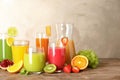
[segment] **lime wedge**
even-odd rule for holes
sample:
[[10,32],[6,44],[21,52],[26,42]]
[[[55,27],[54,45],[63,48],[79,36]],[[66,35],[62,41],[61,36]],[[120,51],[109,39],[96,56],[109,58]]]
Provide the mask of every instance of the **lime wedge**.
[[49,64],[44,67],[44,72],[49,73],[54,73],[56,71],[57,67],[53,64]]
[[8,46],[12,46],[13,42],[14,42],[14,38],[10,37],[8,37],[7,39],[6,37],[6,42]]
[[17,36],[18,32],[16,27],[9,27],[7,32],[9,36]]

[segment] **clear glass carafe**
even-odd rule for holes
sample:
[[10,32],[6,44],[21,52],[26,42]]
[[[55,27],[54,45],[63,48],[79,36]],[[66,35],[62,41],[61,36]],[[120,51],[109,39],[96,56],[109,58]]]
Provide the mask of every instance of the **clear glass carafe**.
[[76,55],[74,41],[72,37],[73,32],[72,34],[73,25],[71,24],[56,24],[57,40],[56,42],[58,46],[64,46],[66,50],[65,55],[65,60],[67,64],[70,64],[71,63],[71,59]]

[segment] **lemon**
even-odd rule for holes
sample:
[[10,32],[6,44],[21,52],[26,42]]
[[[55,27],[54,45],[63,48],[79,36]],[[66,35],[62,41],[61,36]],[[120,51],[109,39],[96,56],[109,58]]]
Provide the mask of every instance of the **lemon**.
[[6,41],[8,46],[12,46],[13,42],[14,42],[14,38],[13,37],[9,37],[5,39],[7,40]]
[[7,32],[9,36],[17,36],[18,32],[16,27],[9,27]]
[[11,73],[16,73],[20,71],[20,70],[23,66],[23,61],[22,60],[18,62],[7,68],[7,71]]

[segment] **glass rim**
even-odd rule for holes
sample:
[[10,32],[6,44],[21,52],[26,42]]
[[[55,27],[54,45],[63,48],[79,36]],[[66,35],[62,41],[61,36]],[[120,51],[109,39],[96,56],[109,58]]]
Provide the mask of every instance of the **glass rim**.
[[37,32],[36,34],[35,32],[35,38],[48,38],[48,37],[45,33],[41,33]]
[[15,40],[13,43],[13,45],[17,46],[18,44],[19,46],[22,45],[20,46],[29,45],[29,41],[27,40]]

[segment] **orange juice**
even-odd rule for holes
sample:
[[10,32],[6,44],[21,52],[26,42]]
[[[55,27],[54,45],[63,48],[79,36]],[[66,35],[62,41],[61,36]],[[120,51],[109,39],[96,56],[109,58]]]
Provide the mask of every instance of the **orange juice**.
[[[26,42],[19,40],[21,41],[15,41],[14,44],[12,47],[12,51],[13,61],[15,63],[21,61],[19,60],[23,60],[24,56],[24,53],[27,53],[28,47],[29,47],[28,42],[29,41],[24,41]],[[15,43],[15,42],[19,42],[19,44],[17,43]]]
[[45,53],[45,57],[47,61],[48,50],[49,38],[48,38],[44,36],[40,37],[37,37],[36,40],[36,48],[44,48]]

